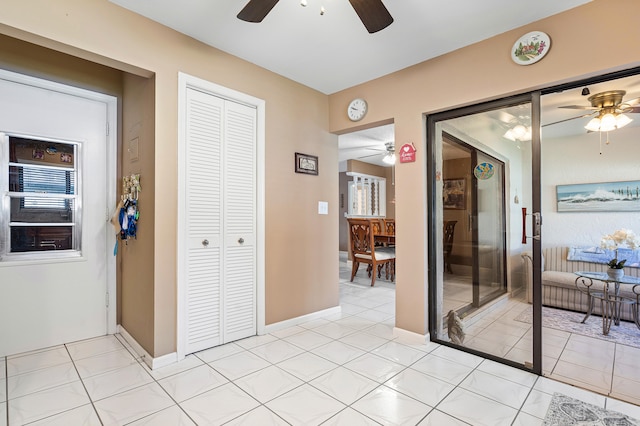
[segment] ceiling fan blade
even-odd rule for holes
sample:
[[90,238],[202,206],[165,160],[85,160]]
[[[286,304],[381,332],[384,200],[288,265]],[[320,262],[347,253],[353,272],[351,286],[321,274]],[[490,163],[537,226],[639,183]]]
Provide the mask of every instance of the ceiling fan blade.
[[349,0],[352,6],[369,33],[375,33],[389,26],[394,20],[382,2],[382,0]]
[[240,12],[238,13],[237,18],[244,21],[257,23],[262,21],[271,10],[278,2],[280,0],[250,0]]
[[564,106],[560,106],[557,108],[570,109],[577,109],[596,110],[600,110],[601,108],[590,106],[571,105],[568,105]]
[[593,115],[595,113],[587,113],[589,114],[584,114],[579,116],[566,119],[550,123],[544,124],[540,127],[545,127],[561,123],[577,119],[588,117]]
[[385,152],[381,152],[381,153],[366,155],[367,156],[362,156],[358,157],[358,159],[367,158],[377,156],[385,155],[387,153]]

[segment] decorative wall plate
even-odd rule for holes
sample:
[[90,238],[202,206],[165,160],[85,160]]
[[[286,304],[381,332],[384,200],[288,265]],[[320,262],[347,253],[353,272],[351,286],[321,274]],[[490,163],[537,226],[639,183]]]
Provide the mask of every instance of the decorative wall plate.
[[495,171],[494,166],[490,163],[484,162],[477,165],[474,169],[474,174],[477,179],[481,180],[485,180],[489,179],[493,176]]
[[511,50],[511,58],[516,64],[523,65],[531,65],[541,60],[548,52],[551,46],[551,42],[550,38],[545,32],[535,31],[526,34],[519,38],[514,44]]

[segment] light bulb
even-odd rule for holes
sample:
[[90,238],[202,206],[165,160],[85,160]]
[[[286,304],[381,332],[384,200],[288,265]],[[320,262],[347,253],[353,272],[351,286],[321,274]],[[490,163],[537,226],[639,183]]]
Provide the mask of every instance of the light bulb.
[[601,121],[598,117],[591,119],[587,125],[585,127],[587,130],[595,132],[600,130],[600,125]]
[[382,161],[387,164],[391,164],[389,165],[395,164],[396,157],[394,153],[392,154],[390,153],[385,156]]
[[624,114],[618,114],[616,117],[616,127],[619,129],[629,124],[629,123],[634,120],[630,118]]
[[301,0],[300,3],[301,6],[306,7],[307,5],[307,0]]
[[616,127],[616,117],[611,113],[607,113],[602,116],[602,117],[600,121],[600,131],[610,131],[615,129]]

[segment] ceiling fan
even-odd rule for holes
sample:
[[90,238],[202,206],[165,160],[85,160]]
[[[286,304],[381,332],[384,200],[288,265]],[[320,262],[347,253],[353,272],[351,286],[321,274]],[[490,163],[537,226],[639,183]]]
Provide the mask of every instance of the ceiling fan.
[[394,165],[396,160],[394,142],[386,142],[384,150],[372,148],[365,148],[368,149],[374,149],[379,152],[375,154],[372,154],[364,156],[358,157],[358,159],[368,158],[370,157],[384,155],[382,161],[387,164]]
[[[349,0],[352,6],[369,33],[375,33],[389,26],[394,20],[386,8],[381,0]],[[250,0],[238,14],[237,18],[244,21],[257,23],[262,21],[271,10],[280,0]]]
[[621,128],[628,124],[633,120],[624,114],[633,113],[640,113],[640,98],[636,98],[625,102],[622,101],[627,92],[623,90],[610,90],[592,95],[587,99],[591,105],[590,106],[576,105],[571,105],[561,106],[558,108],[591,110],[591,112],[575,117],[543,125],[548,126],[576,119],[594,116],[585,127],[589,131],[596,131],[605,132]]

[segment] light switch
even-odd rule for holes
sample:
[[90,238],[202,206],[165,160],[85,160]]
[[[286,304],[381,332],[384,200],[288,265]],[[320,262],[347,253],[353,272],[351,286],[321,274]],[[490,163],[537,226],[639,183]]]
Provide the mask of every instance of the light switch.
[[318,206],[318,214],[323,215],[327,215],[328,213],[328,202],[324,201],[319,201]]

